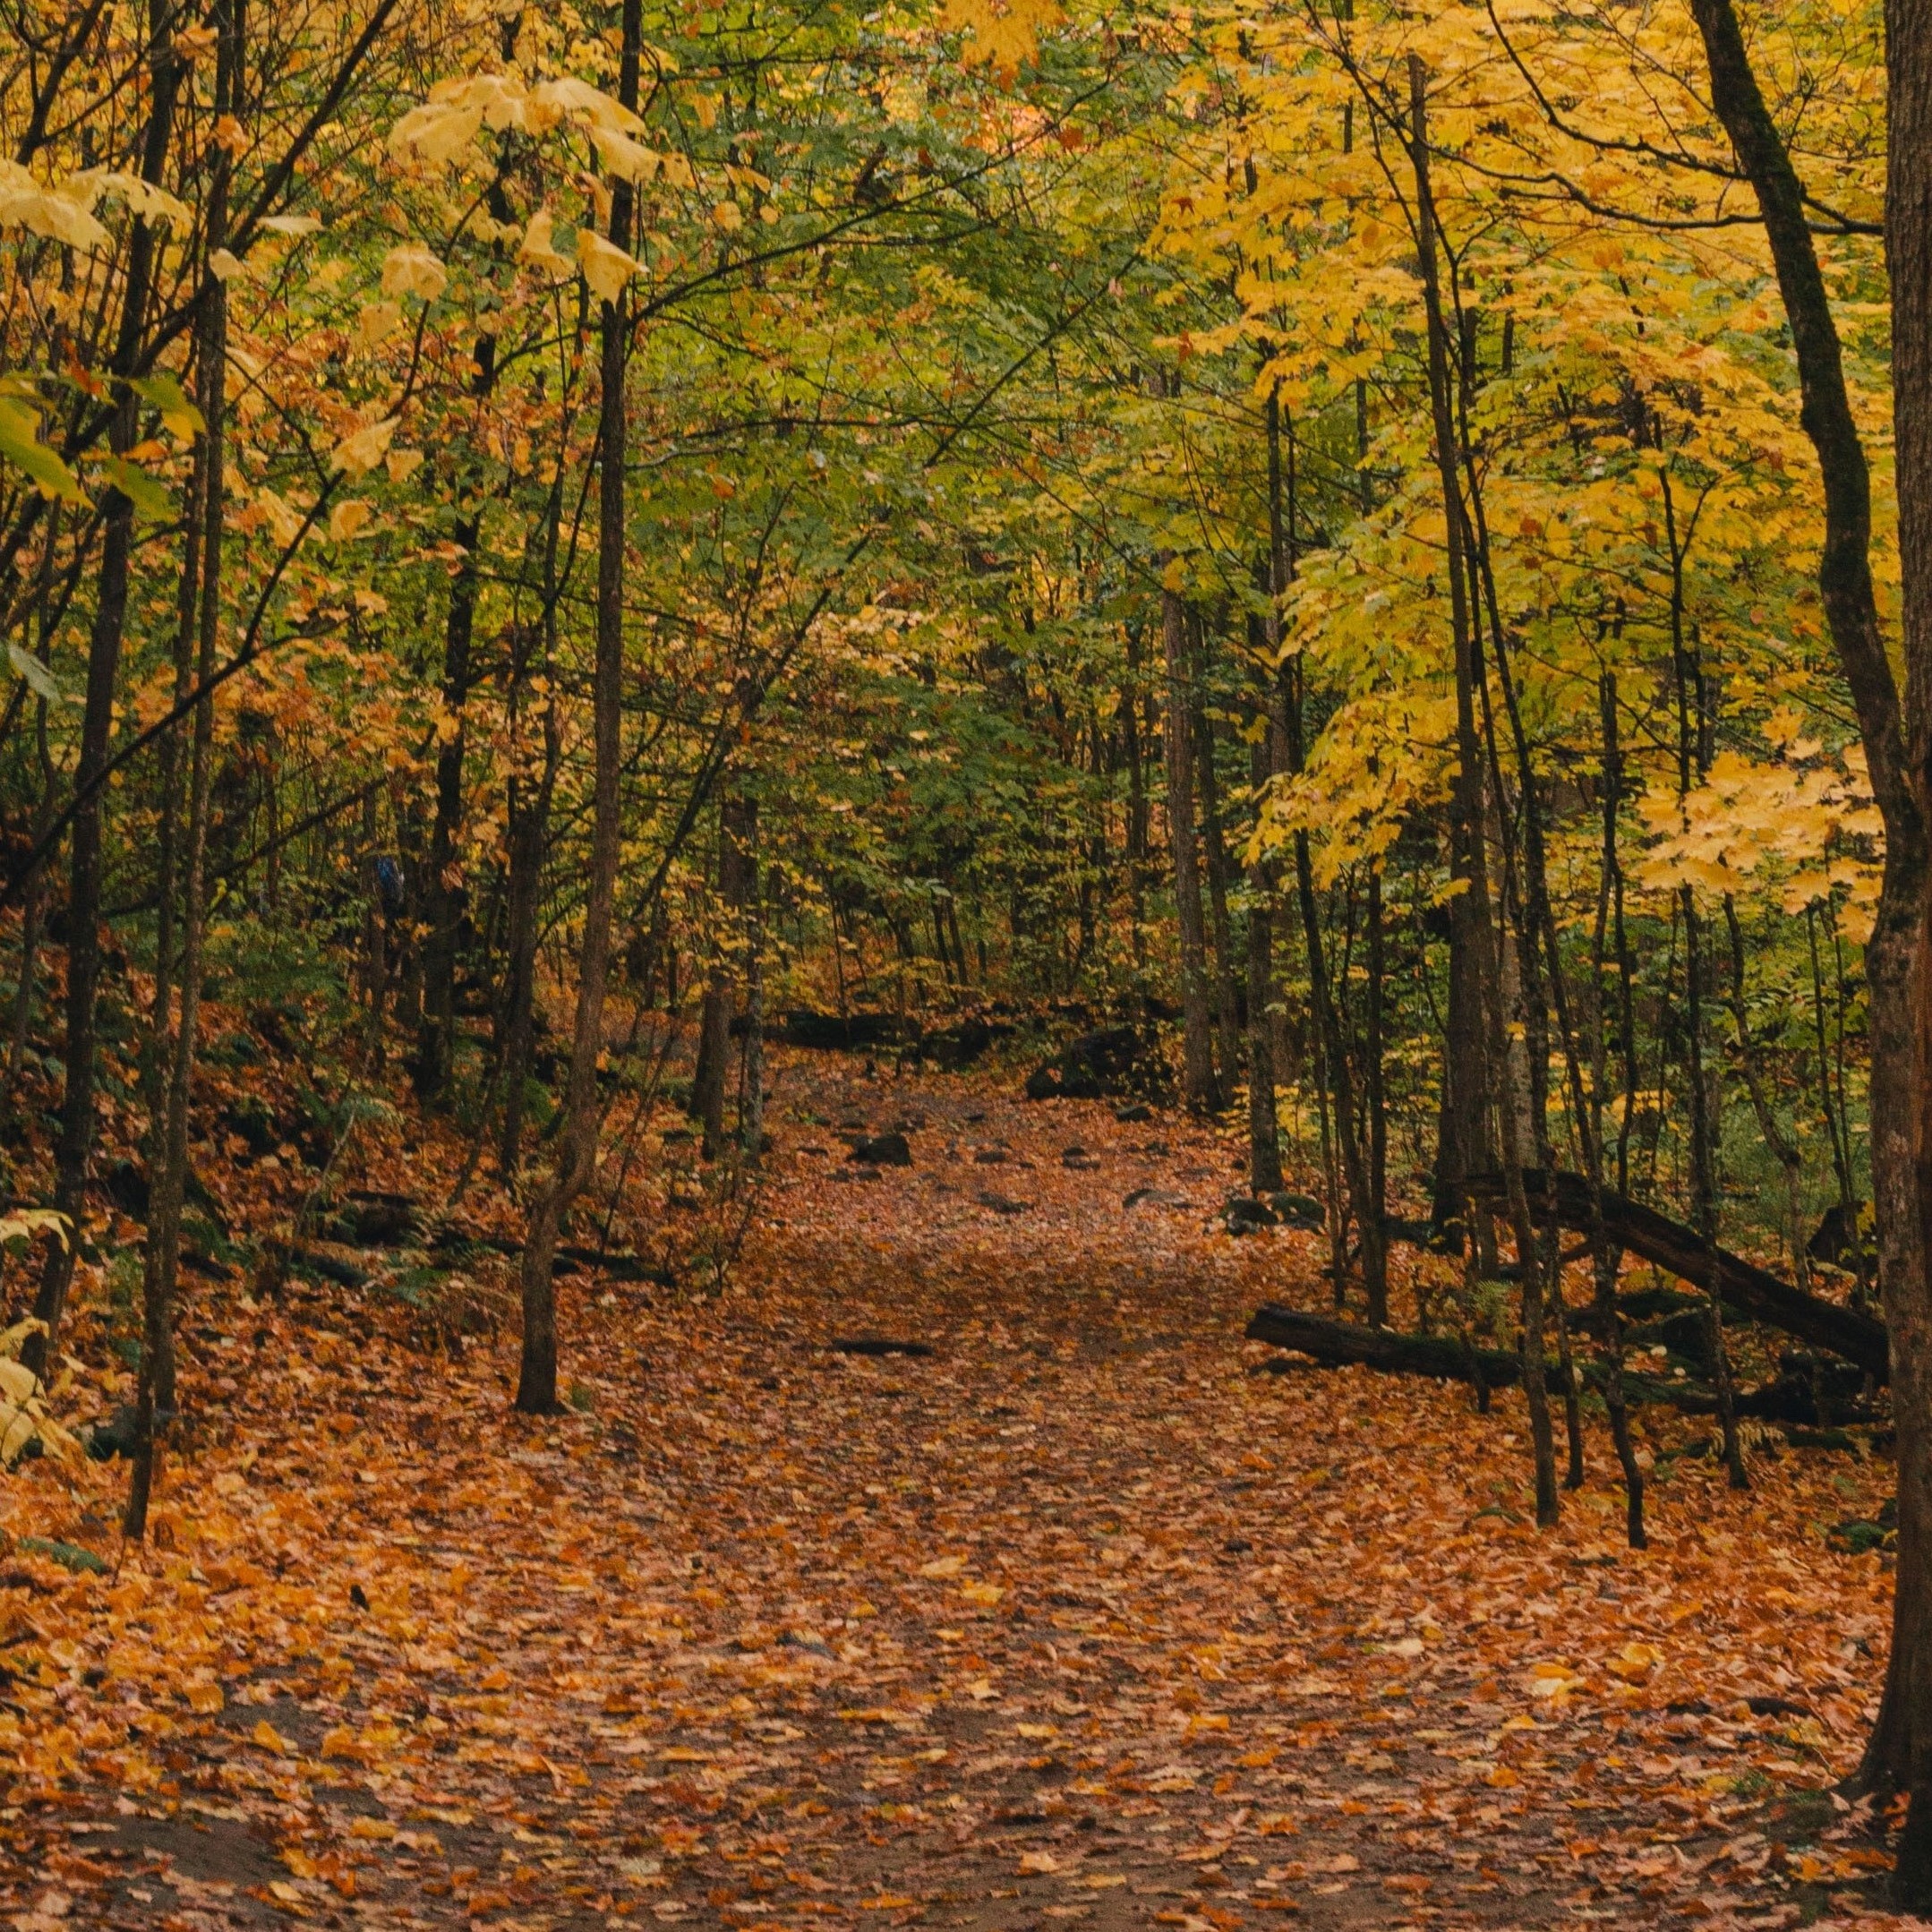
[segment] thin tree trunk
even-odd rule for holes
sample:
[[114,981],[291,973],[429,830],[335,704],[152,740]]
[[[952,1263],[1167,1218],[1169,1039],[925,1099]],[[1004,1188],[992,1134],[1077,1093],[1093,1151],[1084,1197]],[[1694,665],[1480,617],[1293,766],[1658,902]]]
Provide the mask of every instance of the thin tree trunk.
[[745,1032],[742,1057],[742,1091],[739,1122],[740,1147],[745,1165],[755,1167],[762,1162],[765,1136],[765,1095],[763,945],[764,926],[757,842],[757,801],[748,796],[741,799],[739,834],[743,847],[744,895],[744,973],[746,997]]
[[477,592],[477,548],[482,518],[474,514],[457,519],[453,538],[461,554],[451,584],[446,618],[435,808],[431,833],[424,899],[429,928],[423,947],[423,1002],[414,1074],[415,1090],[423,1100],[439,1105],[447,1099],[453,1060],[457,936],[466,891],[458,876],[458,844],[461,834],[466,735],[464,715],[470,686],[470,662]]
[[1367,977],[1364,1047],[1364,1083],[1368,1121],[1368,1180],[1371,1208],[1380,1226],[1387,1223],[1387,1107],[1385,1090],[1384,1046],[1386,972],[1382,874],[1379,862],[1371,860],[1367,891]]
[[[1274,900],[1278,884],[1271,863],[1259,854],[1249,867],[1250,905],[1248,914],[1246,965],[1249,1147],[1249,1184],[1252,1193],[1259,1196],[1279,1191],[1284,1184],[1277,1111],[1277,1077],[1272,1033]],[[1273,771],[1266,732],[1252,748],[1251,774],[1258,811]]]
[[1560,1516],[1552,1431],[1545,1383],[1544,1301],[1538,1245],[1524,1184],[1517,1107],[1512,1094],[1498,961],[1493,957],[1482,800],[1483,775],[1475,712],[1479,671],[1465,577],[1465,516],[1457,474],[1457,441],[1451,409],[1448,339],[1437,274],[1436,219],[1430,183],[1426,109],[1426,71],[1420,56],[1409,56],[1412,159],[1415,180],[1420,264],[1429,328],[1429,370],[1437,460],[1445,500],[1458,707],[1458,817],[1466,836],[1468,919],[1486,1024],[1488,1057],[1499,1090],[1493,1095],[1510,1220],[1522,1280],[1524,1381],[1533,1441],[1538,1524],[1549,1527]]
[[1224,1104],[1231,1095],[1240,1064],[1240,1033],[1234,949],[1228,899],[1228,868],[1222,830],[1218,775],[1216,769],[1216,734],[1201,698],[1207,656],[1206,628],[1196,620],[1194,701],[1190,723],[1197,761],[1201,841],[1215,963],[1214,981],[1217,1042],[1219,1065],[1218,1083]]
[[[717,876],[723,934],[716,940],[700,1011],[698,1047],[693,1077],[690,1115],[702,1124],[702,1158],[717,1160],[726,1147],[724,1108],[731,1059],[731,1026],[733,1001],[733,961],[742,940],[742,920],[748,893],[748,856],[744,842],[744,799],[736,791],[728,793],[720,805]],[[903,936],[895,934],[904,949]]]
[[499,1168],[506,1181],[516,1175],[520,1166],[526,1091],[534,1060],[538,925],[543,863],[551,803],[561,750],[560,727],[553,689],[546,697],[543,714],[544,761],[532,796],[526,798],[524,783],[511,780],[510,814],[511,839],[503,1061],[505,1089],[499,1146]]
[[[599,452],[599,559],[593,705],[594,745],[594,825],[570,1065],[555,1166],[530,1212],[521,1270],[523,1337],[517,1408],[526,1414],[551,1414],[557,1409],[558,1354],[553,1269],[562,1216],[594,1172],[602,1118],[598,1072],[603,1046],[615,885],[620,849],[620,795],[623,684],[627,427],[626,380],[631,312],[627,295],[602,304]],[[640,0],[623,0],[619,96],[622,107],[636,111],[642,39]],[[620,175],[611,185],[610,238],[616,247],[629,250],[633,197],[632,184]]]
[[1803,1292],[1811,1292],[1808,1256],[1803,1222],[1802,1194],[1802,1154],[1795,1141],[1782,1131],[1761,1071],[1748,1017],[1744,938],[1732,895],[1726,893],[1723,902],[1731,965],[1731,1004],[1740,1073],[1765,1146],[1777,1160],[1785,1178],[1787,1236],[1795,1283]]
[[[134,507],[124,493],[110,485],[106,495],[98,600],[90,644],[85,703],[74,782],[80,803],[72,819],[64,1098],[56,1149],[54,1205],[72,1223],[71,1239],[50,1243],[33,1310],[45,1329],[28,1338],[21,1358],[38,1376],[56,1359],[59,1330],[84,1225],[88,1170],[95,1142],[96,1003],[100,961],[102,774],[109,755],[129,591]],[[152,80],[152,102],[143,145],[141,178],[158,185],[170,144],[175,106],[183,71],[170,38],[174,14],[160,0],[151,0],[148,60]],[[112,369],[123,380],[137,372],[157,244],[150,222],[138,216],[133,224]],[[137,440],[139,400],[124,380],[117,382],[108,441],[115,455],[124,457]]]
[[1194,811],[1194,762],[1190,725],[1192,713],[1185,610],[1178,592],[1162,590],[1163,634],[1168,687],[1165,727],[1168,816],[1179,932],[1184,1018],[1184,1099],[1196,1112],[1217,1112],[1223,1104],[1213,1062],[1202,898]]
[[[143,1541],[167,1427],[175,1407],[174,1330],[182,1210],[186,1191],[190,1118],[205,940],[205,862],[212,765],[213,699],[204,696],[193,711],[184,843],[183,928],[178,1016],[172,1035],[163,1114],[150,1134],[150,1185],[148,1236],[143,1260],[143,1346],[136,1402],[135,1448],[122,1531],[131,1541]],[[195,467],[188,543],[198,543],[198,610],[190,604],[183,615],[195,620],[194,685],[205,687],[216,670],[220,633],[225,497],[224,428],[227,322],[225,284],[204,265],[197,352],[198,400],[204,422]],[[230,112],[238,89],[243,43],[242,0],[218,0],[215,17],[218,34],[215,112]],[[206,250],[210,253],[226,241],[231,158],[227,148],[216,146],[205,221]]]
[[1137,972],[1144,966],[1145,893],[1148,881],[1150,819],[1140,720],[1141,702],[1141,639],[1138,624],[1129,624],[1126,633],[1126,677],[1120,701],[1124,748],[1128,776],[1128,807],[1125,831],[1126,870],[1132,922],[1132,952]]

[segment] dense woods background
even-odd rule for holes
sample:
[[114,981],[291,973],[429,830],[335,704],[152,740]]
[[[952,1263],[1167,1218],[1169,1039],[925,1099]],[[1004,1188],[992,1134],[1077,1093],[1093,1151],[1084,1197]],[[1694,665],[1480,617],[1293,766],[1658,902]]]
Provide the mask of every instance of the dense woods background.
[[[1686,1279],[1667,1360],[1710,1391],[1733,1482],[1750,1479],[1737,1388],[1778,1375],[1777,1338],[1727,1338],[1718,1249],[1892,1329],[1903,1635],[1868,1779],[1922,1784],[1928,1458],[1918,1133],[1922,894],[1918,343],[1917,176],[1895,135],[1919,111],[1923,23],[1868,6],[1303,7],[773,4],[12,0],[0,73],[0,624],[12,669],[0,724],[6,1182],[14,1353],[47,1376],[77,1291],[140,1373],[127,1531],[138,1537],[169,1421],[182,1254],[278,1278],[334,1210],[344,1151],[431,1116],[468,1148],[447,1213],[474,1192],[515,1211],[526,1410],[559,1402],[555,1251],[577,1241],[714,1288],[757,1192],[768,1039],[1013,1073],[1090,1034],[1039,1087],[1172,1099],[1242,1125],[1251,1215],[1315,1218],[1337,1310],[1517,1355],[1529,1401],[1541,1521],[1580,1474],[1583,1414],[1608,1414],[1640,1543],[1644,1480],[1625,1420],[1629,1204],[1672,1223]],[[235,1158],[287,1167],[272,1222],[215,1229],[197,1171]],[[611,1207],[636,1166],[708,1215],[702,1240]],[[246,1097],[261,1037],[300,1072],[296,1115]],[[1868,1365],[1840,1394],[1868,1422],[1886,1401]],[[135,1201],[144,1240],[115,1249],[106,1204]],[[668,1099],[693,1120],[690,1151],[650,1124]]]

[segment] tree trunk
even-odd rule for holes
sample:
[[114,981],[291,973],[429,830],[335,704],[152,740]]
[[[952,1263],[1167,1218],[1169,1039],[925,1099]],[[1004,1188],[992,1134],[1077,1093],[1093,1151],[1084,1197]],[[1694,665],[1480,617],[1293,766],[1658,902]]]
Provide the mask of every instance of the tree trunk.
[[[594,1171],[602,1118],[599,1083],[615,885],[620,849],[620,795],[623,682],[627,430],[626,380],[630,320],[628,294],[602,304],[599,452],[599,557],[593,707],[595,755],[594,830],[580,954],[571,1061],[555,1167],[531,1209],[521,1270],[523,1338],[517,1407],[526,1414],[551,1414],[558,1408],[554,1258],[563,1215]],[[641,55],[641,0],[623,0],[619,98],[623,107],[636,109]],[[610,240],[620,249],[629,249],[633,189],[620,176],[611,184]]]
[[1167,805],[1179,933],[1184,1017],[1184,1099],[1196,1112],[1216,1112],[1222,1103],[1213,1061],[1202,899],[1194,808],[1194,761],[1190,724],[1192,714],[1185,609],[1177,591],[1162,590],[1163,637],[1168,685],[1165,722]]
[[[172,1037],[162,1117],[150,1135],[150,1188],[148,1237],[143,1261],[143,1347],[136,1404],[135,1449],[122,1530],[130,1540],[143,1541],[167,1423],[175,1406],[173,1334],[182,1214],[187,1183],[190,1117],[206,933],[205,863],[212,765],[213,699],[209,695],[194,706],[183,861],[184,890],[178,1016]],[[225,284],[204,267],[198,350],[198,400],[204,420],[194,485],[198,517],[190,518],[191,542],[198,533],[201,546],[194,683],[204,688],[216,671],[220,636],[224,519],[224,418],[227,324]],[[227,112],[235,98],[241,60],[240,0],[227,0],[216,10],[218,33],[216,112]],[[216,147],[209,197],[205,237],[210,252],[226,239],[231,157],[227,148]]]
[[1881,1291],[1887,1322],[1897,1443],[1899,1539],[1892,1652],[1879,1714],[1858,1778],[1868,1790],[1911,1791],[1895,1882],[1903,1903],[1932,1901],[1932,1286],[1926,1272],[1932,1246],[1932,993],[1926,971],[1928,916],[1926,806],[1932,671],[1932,21],[1925,0],[1886,0],[1888,158],[1886,249],[1893,298],[1893,367],[1904,648],[1911,714],[1902,705],[1877,617],[1870,569],[1870,475],[1843,378],[1841,349],[1799,179],[1751,69],[1731,0],[1691,0],[1710,72],[1712,101],[1758,199],[1799,367],[1803,425],[1818,456],[1826,504],[1818,584],[1827,624],[1857,714],[1873,787],[1885,825],[1885,868],[1878,911],[1868,946],[1870,1142]]
[[[1277,1080],[1270,1009],[1274,1000],[1272,949],[1273,904],[1277,884],[1272,865],[1259,855],[1249,868],[1250,906],[1248,915],[1246,963],[1249,1147],[1249,1185],[1256,1196],[1279,1191],[1283,1185],[1277,1103]],[[1252,746],[1251,770],[1258,809],[1272,772],[1266,734]]]
[[1493,955],[1483,825],[1481,749],[1475,727],[1475,704],[1480,671],[1465,578],[1466,517],[1457,474],[1457,444],[1450,404],[1448,336],[1437,278],[1436,218],[1430,184],[1424,65],[1419,55],[1409,56],[1412,159],[1416,187],[1420,265],[1428,321],[1429,371],[1436,455],[1444,495],[1457,688],[1458,762],[1457,815],[1466,844],[1467,919],[1484,1022],[1490,1072],[1500,1090],[1492,1097],[1503,1158],[1509,1212],[1522,1277],[1524,1382],[1532,1433],[1538,1526],[1552,1526],[1560,1515],[1552,1424],[1544,1376],[1544,1304],[1539,1255],[1524,1183],[1517,1100],[1511,1091],[1499,962]]
[[1189,722],[1197,759],[1201,839],[1215,963],[1214,981],[1220,1086],[1224,1103],[1231,1094],[1240,1064],[1240,1034],[1234,949],[1228,900],[1228,868],[1221,820],[1221,804],[1216,765],[1216,734],[1201,697],[1207,656],[1205,627],[1196,622],[1194,703]]
[[700,1011],[699,1034],[689,1112],[701,1124],[703,1159],[719,1158],[727,1143],[724,1124],[725,1098],[731,1057],[731,1044],[735,959],[743,940],[743,918],[749,893],[749,857],[746,842],[748,804],[739,793],[731,792],[721,802],[719,818],[718,892],[722,911],[722,933],[716,939]]
[[434,817],[432,825],[424,898],[429,927],[423,951],[423,1001],[414,1076],[416,1093],[425,1101],[439,1104],[446,1101],[453,1059],[457,939],[466,892],[458,874],[466,744],[464,713],[470,685],[470,661],[477,591],[477,551],[481,518],[474,514],[457,519],[453,539],[462,553],[451,582],[446,620]]
[[[67,1028],[63,1115],[56,1147],[54,1205],[73,1224],[68,1242],[50,1242],[33,1312],[47,1330],[28,1337],[21,1359],[38,1375],[56,1357],[58,1333],[83,1230],[88,1169],[95,1141],[96,1002],[100,959],[102,774],[110,752],[121,650],[126,622],[134,508],[126,495],[110,485],[106,494],[98,599],[90,645],[86,695],[74,784],[79,804],[73,816],[68,933]],[[174,15],[159,0],[150,9],[149,64],[152,78],[152,104],[144,141],[141,176],[153,184],[162,181],[182,69],[170,40]],[[113,369],[124,380],[136,374],[154,265],[155,235],[148,218],[137,217],[133,227]],[[139,401],[124,380],[117,382],[108,441],[115,455],[124,457],[138,439]]]
[[739,800],[739,835],[744,879],[743,918],[744,975],[746,1004],[739,1135],[743,1161],[754,1167],[762,1160],[765,1136],[764,1078],[763,902],[757,851],[757,812],[756,800],[747,796]]

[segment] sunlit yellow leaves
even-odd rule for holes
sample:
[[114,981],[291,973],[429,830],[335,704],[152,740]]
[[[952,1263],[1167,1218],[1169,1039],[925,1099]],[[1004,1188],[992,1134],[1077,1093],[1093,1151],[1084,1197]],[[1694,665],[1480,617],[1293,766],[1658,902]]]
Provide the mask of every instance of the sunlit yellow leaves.
[[285,549],[296,542],[303,529],[303,518],[278,492],[265,486],[256,492],[252,508],[261,515],[278,546]]
[[0,457],[25,474],[43,498],[74,502],[85,501],[85,492],[78,478],[59,454],[40,439],[38,410],[31,400],[30,389],[11,393],[0,389]]
[[[1775,885],[1785,910],[1797,911],[1839,889],[1849,893],[1859,936],[1875,904],[1882,858],[1882,826],[1860,768],[1827,763],[1759,765],[1729,749],[1717,755],[1704,782],[1680,799],[1657,791],[1639,802],[1652,841],[1634,869],[1640,881],[1658,891],[1688,885],[1705,897],[1740,893],[1760,881]],[[1817,745],[1792,738],[1787,748],[1796,756],[1818,750]]]
[[358,346],[365,350],[375,348],[396,332],[402,323],[403,312],[399,303],[387,299],[365,303],[358,312],[355,336]]
[[444,265],[433,252],[420,244],[403,244],[390,250],[383,261],[380,285],[385,296],[416,295],[426,301],[433,301],[447,287],[449,278]]
[[594,120],[588,127],[592,141],[607,173],[637,184],[648,184],[655,175],[663,159],[657,151],[635,140],[616,126]]
[[261,1748],[277,1756],[288,1757],[295,1754],[295,1748],[291,1741],[266,1719],[259,1720],[249,1734],[251,1741]]
[[41,183],[23,166],[10,160],[0,160],[0,228],[19,227],[76,249],[105,248],[111,240],[107,230],[91,214],[91,197],[84,177],[51,184]]
[[549,209],[540,209],[530,217],[517,251],[518,259],[554,282],[568,278],[576,273],[576,261],[556,249],[553,241],[553,218]]
[[605,303],[616,302],[631,278],[640,272],[640,265],[634,258],[587,227],[577,233],[577,258],[586,279],[594,295]]
[[351,498],[340,500],[332,507],[329,522],[329,534],[332,542],[345,543],[366,533],[372,521],[373,512],[367,500]]
[[944,0],[938,17],[942,29],[966,34],[960,56],[966,66],[988,65],[1003,84],[1012,82],[1021,65],[1036,57],[1039,32],[1057,23],[1064,17],[1055,0]]
[[396,432],[398,422],[394,418],[385,418],[359,428],[338,442],[331,455],[330,467],[355,477],[365,474],[382,459]]
[[170,227],[177,234],[184,233],[193,221],[191,209],[175,196],[138,175],[121,170],[99,170],[76,177],[73,186],[89,195],[90,206],[102,199],[120,201],[133,215]]
[[1645,1681],[1663,1661],[1663,1654],[1653,1645],[1637,1641],[1625,1644],[1606,1667],[1610,1671],[1629,1682],[1636,1683]]

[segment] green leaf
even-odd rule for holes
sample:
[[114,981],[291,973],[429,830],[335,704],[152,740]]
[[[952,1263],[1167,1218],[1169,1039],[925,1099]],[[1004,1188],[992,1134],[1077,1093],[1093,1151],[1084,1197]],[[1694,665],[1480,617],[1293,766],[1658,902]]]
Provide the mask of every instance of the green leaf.
[[38,697],[50,702],[63,702],[64,695],[46,664],[19,645],[8,643],[7,654],[13,670]]
[[122,457],[110,457],[101,459],[101,468],[109,482],[131,500],[137,519],[150,522],[165,520],[173,514],[173,500],[167,491],[133,462]]
[[205,431],[206,425],[202,413],[186,396],[178,380],[171,374],[163,372],[144,378],[129,379],[129,387],[137,396],[158,409],[165,426],[174,434],[184,440]]
[[85,502],[85,492],[71,468],[55,451],[38,440],[38,415],[30,405],[13,397],[0,395],[0,455],[25,473],[44,498]]
[[110,1566],[97,1554],[82,1547],[67,1542],[34,1536],[22,1536],[16,1546],[20,1552],[41,1555],[73,1571],[106,1574]]

